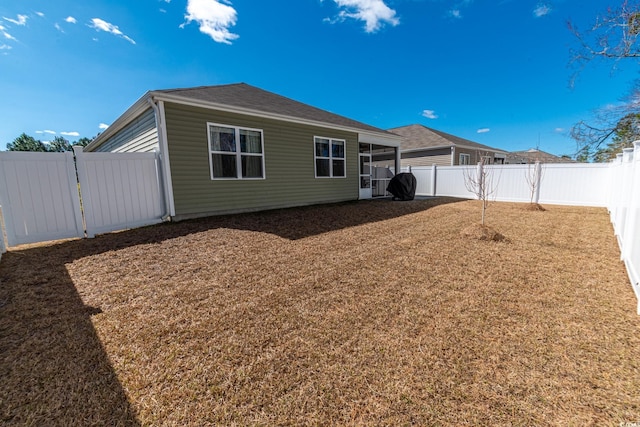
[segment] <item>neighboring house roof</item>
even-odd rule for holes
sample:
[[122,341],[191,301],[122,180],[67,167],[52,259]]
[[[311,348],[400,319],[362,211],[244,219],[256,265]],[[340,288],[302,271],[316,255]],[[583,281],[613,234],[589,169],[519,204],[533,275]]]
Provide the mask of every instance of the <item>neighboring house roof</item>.
[[418,124],[409,125],[390,129],[388,131],[404,137],[401,151],[418,151],[428,149],[451,147],[455,146],[473,149],[483,151],[489,151],[497,153],[506,153],[506,151],[491,147],[434,129]]
[[137,116],[150,107],[149,101],[163,101],[198,106],[243,114],[261,116],[281,120],[299,122],[311,125],[336,128],[376,135],[384,139],[393,140],[398,144],[401,138],[394,134],[379,128],[362,123],[291,99],[244,83],[234,84],[158,90],[149,91],[144,95],[91,144],[91,148],[95,148]]
[[537,162],[546,163],[574,163],[574,160],[557,156],[537,149],[529,149],[531,150],[511,152],[506,155],[506,163],[514,164],[533,163]]

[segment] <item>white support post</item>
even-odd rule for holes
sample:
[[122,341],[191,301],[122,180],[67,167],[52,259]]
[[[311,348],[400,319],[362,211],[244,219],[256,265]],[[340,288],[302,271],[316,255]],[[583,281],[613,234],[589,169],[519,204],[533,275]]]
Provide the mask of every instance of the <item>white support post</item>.
[[437,186],[437,166],[434,162],[434,164],[432,164],[431,177],[431,188],[430,190],[431,196],[436,196]]

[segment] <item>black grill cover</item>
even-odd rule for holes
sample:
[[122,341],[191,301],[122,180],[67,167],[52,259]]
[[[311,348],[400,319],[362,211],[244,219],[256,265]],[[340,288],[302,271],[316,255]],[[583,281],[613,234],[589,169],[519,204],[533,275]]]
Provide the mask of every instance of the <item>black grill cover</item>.
[[417,185],[417,181],[415,177],[412,173],[401,173],[394,176],[388,184],[387,191],[393,195],[393,199],[405,201],[414,199]]

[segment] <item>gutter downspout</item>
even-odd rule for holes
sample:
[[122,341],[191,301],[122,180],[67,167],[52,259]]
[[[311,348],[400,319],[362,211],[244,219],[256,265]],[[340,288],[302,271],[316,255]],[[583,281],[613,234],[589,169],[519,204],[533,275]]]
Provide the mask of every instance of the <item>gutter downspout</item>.
[[155,101],[152,96],[148,96],[147,101],[154,111],[158,136],[158,140],[160,163],[160,175],[162,178],[162,184],[164,191],[165,214],[162,219],[165,221],[170,219],[175,216],[175,205],[173,195],[173,191],[170,166],[169,162],[167,138],[165,114],[163,101]]

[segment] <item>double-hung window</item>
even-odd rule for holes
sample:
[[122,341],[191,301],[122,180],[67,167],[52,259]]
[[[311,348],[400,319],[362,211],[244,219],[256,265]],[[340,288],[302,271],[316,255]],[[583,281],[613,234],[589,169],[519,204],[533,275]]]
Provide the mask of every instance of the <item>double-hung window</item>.
[[232,126],[208,123],[209,155],[211,179],[265,179],[264,164],[263,131],[258,129],[241,128]]
[[459,158],[459,165],[469,165],[470,163],[470,155],[468,154],[460,153]]
[[315,174],[316,178],[325,177],[346,177],[346,166],[345,149],[346,141],[322,137],[314,137],[314,144]]

